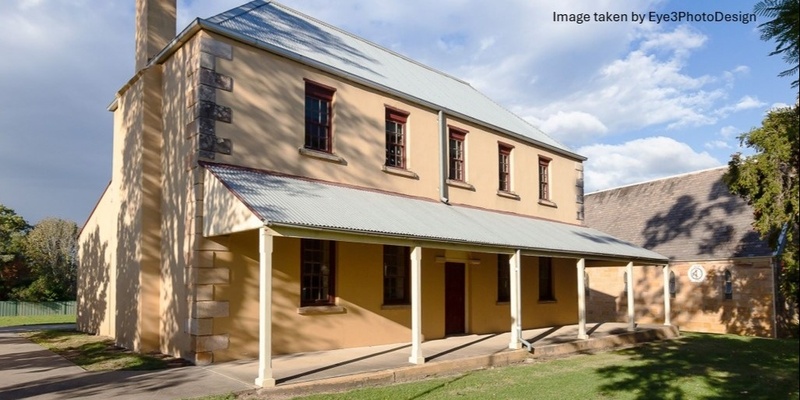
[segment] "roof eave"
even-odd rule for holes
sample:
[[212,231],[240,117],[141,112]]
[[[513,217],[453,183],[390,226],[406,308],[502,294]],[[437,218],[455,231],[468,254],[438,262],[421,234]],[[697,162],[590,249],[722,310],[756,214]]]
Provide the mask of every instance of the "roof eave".
[[647,265],[662,265],[670,263],[668,258],[654,258],[639,256],[630,256],[615,254],[588,252],[578,252],[554,249],[534,248],[519,248],[512,246],[490,243],[471,242],[458,240],[451,240],[444,238],[440,238],[394,235],[395,234],[360,230],[287,223],[285,222],[269,221],[259,216],[267,228],[289,228],[294,230],[331,232],[337,234],[368,235],[372,237],[379,237],[406,240],[412,242],[420,242],[443,245],[447,247],[454,246],[485,249],[491,249],[494,253],[505,249],[509,255],[519,249],[523,255],[532,256],[543,256],[559,258],[580,258],[618,262],[637,262]]

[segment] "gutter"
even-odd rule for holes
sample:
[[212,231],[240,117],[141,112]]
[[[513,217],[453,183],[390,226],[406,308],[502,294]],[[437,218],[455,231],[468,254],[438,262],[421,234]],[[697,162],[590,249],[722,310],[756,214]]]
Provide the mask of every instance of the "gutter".
[[409,241],[424,247],[436,247],[431,245],[437,243],[441,243],[449,245],[477,247],[486,252],[493,252],[507,254],[513,254],[518,248],[523,256],[538,256],[569,259],[582,258],[593,260],[617,262],[638,262],[644,265],[661,265],[670,261],[666,258],[659,259],[636,256],[630,256],[584,252],[579,253],[575,252],[562,251],[543,249],[523,248],[517,245],[507,244],[509,245],[476,242],[463,240],[455,240],[443,238],[418,236],[414,237],[391,233],[313,225],[306,225],[268,221],[254,212],[257,217],[261,219],[265,226],[275,229],[285,228],[345,234],[370,236],[376,238],[399,239]]
[[283,57],[344,78],[357,83],[425,107],[452,115],[463,120],[501,133],[526,143],[534,144],[545,149],[578,161],[586,161],[587,157],[540,142],[527,136],[522,135],[440,106],[430,102],[405,93],[384,86],[375,82],[286,50],[260,41],[202,19],[196,18],[162,50],[151,59],[145,68],[152,65],[162,63],[201,29],[224,36],[242,43],[265,50]]
[[439,130],[439,148],[440,152],[439,156],[440,160],[439,165],[439,176],[440,200],[442,203],[449,204],[449,190],[447,184],[448,145],[448,139],[445,115],[443,110],[440,110],[438,114]]

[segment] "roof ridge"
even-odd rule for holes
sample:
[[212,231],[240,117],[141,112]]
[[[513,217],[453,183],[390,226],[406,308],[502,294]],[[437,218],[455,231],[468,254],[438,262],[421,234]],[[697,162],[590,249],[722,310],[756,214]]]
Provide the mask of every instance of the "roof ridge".
[[657,178],[647,180],[639,182],[623,185],[618,186],[600,190],[584,194],[587,196],[600,193],[607,192],[630,187],[637,186],[649,183],[674,179],[686,176],[698,174],[718,169],[727,168],[729,165],[724,165],[722,166],[713,167],[700,170],[691,171],[673,175]]
[[215,15],[209,18],[204,20],[211,23],[218,24],[232,19],[272,3],[268,0],[253,0],[240,6],[236,7]]
[[[350,32],[292,8],[276,1],[266,1],[277,7],[300,15],[326,27],[341,33],[359,41],[403,59],[413,64],[449,78],[470,87],[474,89],[470,83],[447,73],[417,61],[409,57],[397,52]],[[256,1],[265,1],[263,0],[253,0]]]

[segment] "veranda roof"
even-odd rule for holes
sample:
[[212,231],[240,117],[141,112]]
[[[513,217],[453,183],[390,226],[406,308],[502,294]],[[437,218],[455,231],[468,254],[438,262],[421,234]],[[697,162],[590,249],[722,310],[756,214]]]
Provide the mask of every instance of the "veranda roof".
[[275,174],[268,172],[227,165],[205,163],[204,167],[228,190],[267,226],[303,228],[316,230],[387,236],[412,240],[421,240],[519,250],[535,253],[558,254],[566,257],[623,259],[651,264],[666,264],[669,258],[591,228],[530,217],[463,206],[446,204],[436,201],[397,194]]

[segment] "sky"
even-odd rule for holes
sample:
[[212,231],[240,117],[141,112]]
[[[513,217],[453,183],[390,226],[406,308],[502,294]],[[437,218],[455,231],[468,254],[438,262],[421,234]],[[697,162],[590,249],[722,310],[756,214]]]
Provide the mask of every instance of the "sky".
[[[682,173],[725,165],[733,152],[749,152],[739,147],[738,135],[760,125],[768,109],[794,104],[798,96],[789,79],[776,76],[789,67],[777,56],[768,56],[775,43],[761,41],[758,26],[764,19],[747,20],[756,0],[653,0],[500,0],[496,1],[458,0],[281,0],[283,4],[466,81],[574,151],[589,158],[584,165],[586,193]],[[111,178],[112,115],[106,108],[134,72],[134,0],[4,0],[0,4],[0,202],[33,224],[47,217],[67,218],[82,226]],[[242,0],[178,0],[178,32],[196,18],[207,18],[246,2]]]

